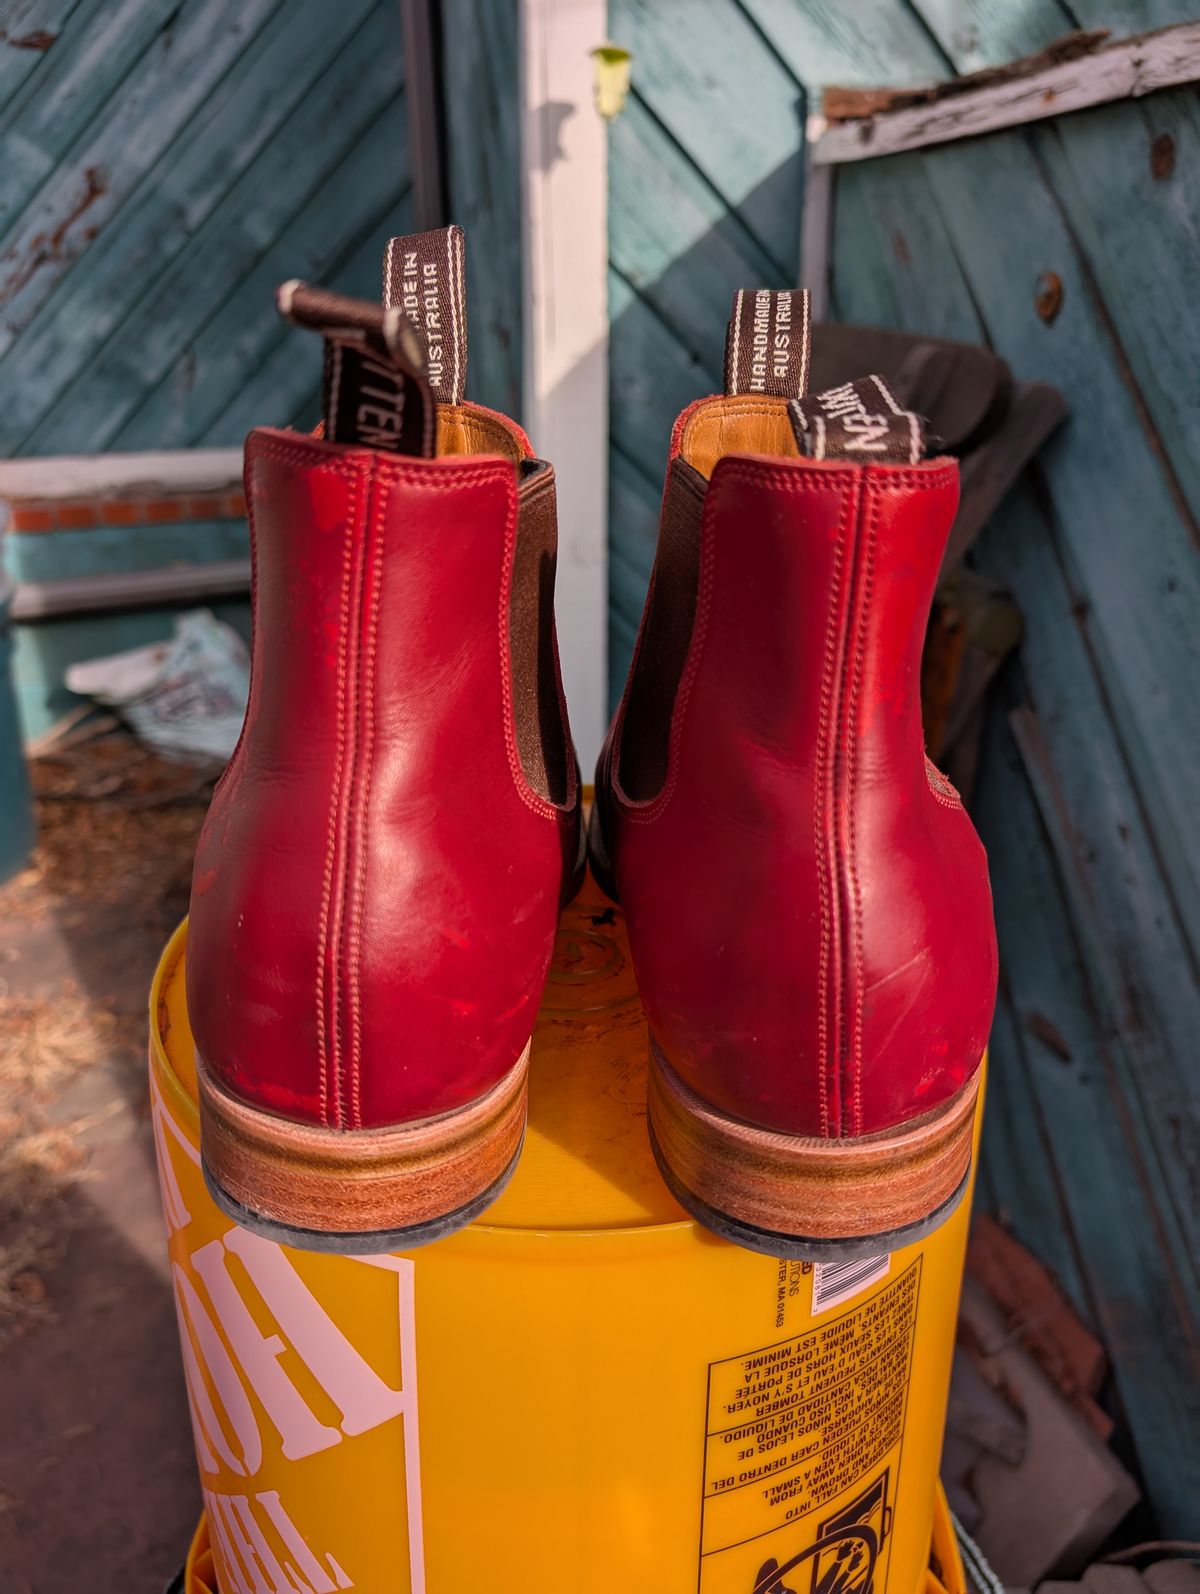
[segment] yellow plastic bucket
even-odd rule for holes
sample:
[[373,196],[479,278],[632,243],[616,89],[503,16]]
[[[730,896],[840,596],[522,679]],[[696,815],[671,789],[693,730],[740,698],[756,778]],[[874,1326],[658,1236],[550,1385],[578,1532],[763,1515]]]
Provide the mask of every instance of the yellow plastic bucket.
[[648,1148],[644,1118],[646,1036],[619,914],[589,885],[565,916],[533,1049],[529,1134],[517,1176],[483,1222],[411,1256],[351,1258],[291,1251],[236,1228],[210,1201],[199,1168],[193,1047],[184,1000],[185,926],[168,943],[152,990],[150,1068],[154,1130],[205,1515],[189,1564],[187,1589],[236,1594],[560,1594],[918,1594],[941,1585],[959,1591],[963,1576],[936,1482],[968,1220],[968,1202],[929,1238],[865,1267],[813,1267],[747,1253],[709,1235],[682,1214],[662,1185]]
[[[921,1594],[969,1594],[953,1524],[944,1494],[940,1488],[936,1492],[929,1565]],[[220,1594],[206,1516],[202,1515],[191,1544],[182,1581],[182,1594]]]

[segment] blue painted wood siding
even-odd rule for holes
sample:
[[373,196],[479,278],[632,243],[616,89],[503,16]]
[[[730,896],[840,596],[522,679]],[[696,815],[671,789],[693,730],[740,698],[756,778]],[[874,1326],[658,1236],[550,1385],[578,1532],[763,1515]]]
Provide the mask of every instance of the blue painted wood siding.
[[[978,817],[992,860],[1004,973],[984,1171],[986,1196],[1059,1271],[1106,1340],[1115,1365],[1116,1397],[1162,1532],[1182,1532],[1195,1513],[1190,1479],[1200,1474],[1200,1201],[1200,1077],[1195,1066],[1200,884],[1200,738],[1194,697],[1200,677],[1200,405],[1196,393],[1200,324],[1191,305],[1200,256],[1200,109],[1194,89],[1181,89],[955,145],[858,165],[837,174],[832,286],[834,314],[989,343],[1024,377],[1053,381],[1066,395],[1072,418],[986,533],[976,562],[1012,587],[1028,627],[1018,677],[1008,684],[1013,726],[997,711],[983,771]],[[1198,15],[1200,6],[1126,6],[1127,26],[1156,26]],[[1044,272],[1061,280],[1062,308],[1047,322],[1034,306]],[[979,62],[980,34],[965,48],[948,29],[938,36],[955,67]],[[1072,19],[1089,26],[1111,21],[1111,7],[1073,3]],[[1151,158],[1170,139],[1175,164]],[[1064,1045],[1046,1044],[1047,1020]]]
[[67,453],[238,443],[252,424],[315,421],[320,359],[315,339],[282,325],[272,307],[277,283],[295,275],[373,296],[378,293],[383,239],[407,228],[409,193],[400,10],[392,0],[17,0],[5,8],[0,62],[0,354],[0,453]]

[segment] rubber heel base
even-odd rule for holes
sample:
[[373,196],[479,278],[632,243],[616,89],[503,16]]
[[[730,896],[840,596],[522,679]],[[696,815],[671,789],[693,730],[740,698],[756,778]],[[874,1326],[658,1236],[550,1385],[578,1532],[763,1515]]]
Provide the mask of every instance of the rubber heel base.
[[224,1214],[249,1231],[265,1239],[294,1248],[324,1254],[360,1256],[410,1251],[435,1242],[460,1230],[476,1220],[503,1192],[517,1168],[522,1148],[518,1145],[518,1151],[500,1177],[485,1191],[458,1209],[441,1217],[408,1226],[357,1232],[329,1232],[294,1226],[265,1216],[245,1206],[223,1189],[202,1157],[202,1171],[205,1183],[214,1202]]
[[651,1131],[651,1146],[663,1180],[677,1202],[707,1230],[743,1248],[776,1258],[824,1263],[864,1259],[889,1253],[925,1238],[939,1228],[957,1209],[969,1186],[970,1169],[947,1201],[927,1217],[904,1226],[865,1236],[822,1239],[767,1230],[745,1223],[708,1205],[682,1186],[667,1164]]
[[850,1259],[898,1248],[930,1234],[954,1211],[969,1181],[980,1074],[979,1068],[949,1101],[893,1129],[855,1137],[830,1138],[779,1133],[733,1119],[704,1101],[674,1072],[652,1039],[648,1087],[648,1116],[652,1147],[665,1181],[680,1204],[706,1227],[740,1245],[766,1254],[812,1260]]
[[251,1231],[297,1248],[343,1254],[368,1254],[425,1245],[470,1223],[498,1196],[512,1174],[522,1145],[527,1115],[527,1079],[530,1047],[528,1043],[514,1067],[482,1096],[452,1111],[397,1126],[345,1130],[283,1118],[234,1096],[202,1059],[198,1059],[201,1155],[205,1180],[221,1210]]

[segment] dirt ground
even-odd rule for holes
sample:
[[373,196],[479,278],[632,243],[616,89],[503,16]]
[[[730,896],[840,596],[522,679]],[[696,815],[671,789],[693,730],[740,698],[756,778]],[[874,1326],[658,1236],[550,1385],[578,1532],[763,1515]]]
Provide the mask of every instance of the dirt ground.
[[200,1511],[146,1104],[146,997],[159,949],[186,909],[191,856],[210,790],[204,775],[157,761],[121,735],[106,735],[35,763],[40,843],[33,866],[0,888],[0,1473],[0,1591],[12,1594],[160,1594],[181,1564]]

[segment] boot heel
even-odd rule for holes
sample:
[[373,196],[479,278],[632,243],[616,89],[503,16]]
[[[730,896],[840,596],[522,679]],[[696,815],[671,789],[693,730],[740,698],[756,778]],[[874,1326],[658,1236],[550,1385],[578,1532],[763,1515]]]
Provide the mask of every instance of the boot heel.
[[674,1198],[702,1224],[744,1247],[775,1256],[817,1261],[846,1259],[896,1250],[931,1233],[954,1211],[968,1184],[976,1104],[982,1068],[945,1104],[892,1130],[853,1138],[791,1136],[750,1126],[717,1112],[678,1077],[652,1039],[648,1095],[649,1130],[655,1157]]
[[527,1113],[527,1081],[530,1047],[528,1043],[514,1067],[485,1095],[457,1110],[396,1127],[346,1130],[297,1123],[252,1106],[231,1094],[198,1058],[198,1073],[203,1174],[215,1202],[230,1218],[263,1237],[309,1250],[356,1255],[412,1249],[448,1235],[472,1221],[498,1197],[515,1169],[523,1139]]

